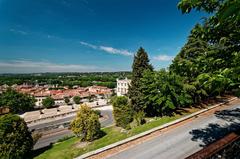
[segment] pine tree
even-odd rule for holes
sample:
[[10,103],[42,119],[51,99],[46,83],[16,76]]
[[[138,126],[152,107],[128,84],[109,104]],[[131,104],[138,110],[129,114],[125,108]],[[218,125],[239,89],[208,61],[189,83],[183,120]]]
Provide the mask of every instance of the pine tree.
[[148,56],[144,49],[141,46],[134,57],[134,59],[132,67],[132,79],[128,94],[129,97],[131,101],[131,105],[135,113],[138,112],[143,111],[144,107],[144,105],[142,99],[142,94],[140,89],[141,83],[140,79],[143,77],[143,74],[145,70],[148,70],[153,71],[153,68],[151,64],[149,64],[149,61]]

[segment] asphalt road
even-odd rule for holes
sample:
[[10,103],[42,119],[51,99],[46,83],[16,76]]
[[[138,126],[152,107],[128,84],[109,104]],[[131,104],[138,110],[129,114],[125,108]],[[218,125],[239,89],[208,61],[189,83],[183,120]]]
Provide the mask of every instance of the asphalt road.
[[[64,129],[55,129],[55,133],[53,130],[53,133],[48,135],[42,136],[34,146],[34,149],[39,149],[48,146],[52,143],[58,142],[57,141],[65,136],[70,136],[74,134],[70,131],[72,130]],[[112,125],[114,121],[112,113],[112,107],[111,106],[107,106],[103,107],[95,108],[101,110],[101,114],[104,116],[108,116],[107,117],[106,119],[101,121],[101,126],[104,127]],[[57,124],[71,121],[72,120],[76,117],[74,116],[70,117],[69,117],[53,121],[47,123],[43,123],[29,127],[30,130],[35,129],[43,128],[48,126]]]
[[201,116],[190,122],[181,126],[172,129],[168,131],[164,132],[159,136],[128,149],[110,157],[110,159],[181,159],[186,157],[196,152],[201,149],[205,146],[222,137],[228,132],[240,126],[240,104],[236,105],[229,106],[227,110],[207,116]]

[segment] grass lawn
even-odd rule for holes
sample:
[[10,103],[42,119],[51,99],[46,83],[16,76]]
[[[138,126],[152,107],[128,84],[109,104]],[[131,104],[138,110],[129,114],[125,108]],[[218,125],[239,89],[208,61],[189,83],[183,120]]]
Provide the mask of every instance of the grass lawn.
[[114,126],[101,129],[107,134],[101,138],[94,141],[85,147],[83,148],[76,148],[76,144],[78,143],[78,139],[75,137],[72,138],[62,142],[54,144],[52,147],[34,158],[35,159],[71,159],[87,152],[94,150],[127,138],[145,131],[149,130],[153,128],[164,124],[177,119],[191,113],[195,112],[199,110],[198,108],[193,108],[189,110],[187,111],[189,112],[185,112],[180,115],[178,114],[173,115],[175,116],[168,117],[170,116],[165,116],[161,118],[156,118],[152,121],[140,126],[136,127],[132,129],[127,133],[121,133],[119,128],[118,128]]

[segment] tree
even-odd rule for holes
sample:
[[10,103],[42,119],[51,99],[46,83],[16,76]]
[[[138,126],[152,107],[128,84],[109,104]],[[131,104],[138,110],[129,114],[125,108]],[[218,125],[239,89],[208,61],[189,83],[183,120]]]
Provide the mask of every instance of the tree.
[[111,102],[113,106],[113,113],[116,125],[117,126],[119,126],[125,129],[130,129],[130,123],[132,122],[133,118],[133,112],[129,104],[128,98],[124,96],[121,96],[119,97],[116,96],[112,98]]
[[171,72],[168,72],[164,70],[161,70],[157,72],[146,71],[144,74],[143,78],[141,79],[142,83],[140,90],[142,91],[143,95],[142,100],[144,100],[145,101],[144,110],[146,112],[147,116],[157,116],[168,115],[172,114],[175,109],[177,108],[189,106],[191,103],[192,105],[192,99],[188,92],[188,90],[193,89],[188,85],[183,83],[184,79],[181,77]]
[[141,46],[136,55],[134,55],[134,59],[132,67],[132,79],[129,90],[128,95],[131,101],[131,105],[133,109],[134,112],[138,112],[143,110],[144,104],[144,103],[145,102],[141,101],[142,97],[141,98],[142,94],[140,89],[141,83],[140,79],[143,77],[143,72],[146,70],[153,70],[153,68],[149,63],[148,55],[142,47]]
[[1,148],[0,154],[0,158],[7,159],[19,159],[26,158],[28,153],[30,152],[33,147],[33,140],[31,134],[28,130],[28,128],[24,120],[17,115],[8,114],[6,115],[0,116],[0,150]]
[[[206,90],[202,91],[197,91],[201,94],[206,92],[210,96],[215,96],[225,92],[226,89],[231,90],[235,90],[240,88],[240,80],[239,76],[240,70],[240,44],[239,46],[240,38],[240,29],[240,0],[224,0],[226,1],[218,0],[181,0],[178,4],[178,8],[184,13],[188,13],[194,9],[212,14],[206,18],[204,22],[193,29],[191,33],[196,39],[200,39],[206,42],[210,49],[206,50],[205,56],[202,56],[201,61],[205,61],[205,67],[199,67],[198,71],[199,70],[204,70],[197,78],[194,82],[192,83],[198,87],[205,87]],[[204,79],[208,77],[205,82],[201,84],[201,78]],[[194,63],[196,67],[200,62],[199,60]],[[189,61],[186,58],[185,61]]]
[[[195,37],[194,32],[193,30],[190,35],[187,42],[178,54],[174,59],[172,64],[170,66],[170,71],[172,71],[179,75],[187,78],[188,82],[190,82],[194,81],[197,76],[202,73],[207,72],[209,71],[207,66],[210,65],[206,63],[210,62],[206,60],[208,51],[210,50],[210,47],[207,42],[198,37]],[[199,27],[200,26],[196,25],[194,29]]]
[[49,97],[48,97],[44,99],[43,99],[42,103],[45,108],[49,108],[53,106],[54,106],[55,103],[53,98]]
[[35,98],[31,96],[26,94],[20,93],[12,89],[8,89],[0,95],[0,106],[4,106],[9,107],[11,112],[16,113],[18,113],[33,110],[33,106],[35,105]]
[[73,99],[74,103],[76,104],[80,104],[81,98],[78,96],[74,96]]
[[70,99],[68,97],[64,97],[64,101],[67,105],[68,104],[70,103]]
[[71,129],[77,137],[79,137],[81,141],[92,141],[100,136],[101,132],[101,126],[99,120],[99,116],[90,108],[86,105],[81,105],[81,106],[77,114],[76,118],[72,121],[70,125]]

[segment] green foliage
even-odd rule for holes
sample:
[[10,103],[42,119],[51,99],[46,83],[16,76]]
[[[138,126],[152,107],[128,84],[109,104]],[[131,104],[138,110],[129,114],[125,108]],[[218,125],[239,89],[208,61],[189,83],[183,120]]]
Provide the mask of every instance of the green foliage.
[[188,92],[189,91],[193,89],[192,87],[183,83],[184,79],[181,77],[172,72],[168,72],[164,70],[161,70],[157,72],[147,71],[145,72],[143,78],[141,79],[142,83],[141,87],[140,87],[143,94],[143,99],[145,102],[145,111],[147,116],[156,116],[169,115],[177,108],[187,106],[191,104],[192,104],[192,99]]
[[11,112],[16,113],[18,113],[33,110],[33,106],[35,105],[35,98],[27,94],[20,93],[12,89],[7,89],[6,91],[1,94],[0,95],[0,106],[4,106],[9,107]]
[[100,136],[101,132],[101,126],[99,120],[99,116],[90,108],[86,105],[82,105],[80,109],[77,114],[77,116],[71,123],[71,129],[77,137],[79,137],[81,141],[92,141]]
[[81,98],[78,96],[74,96],[73,99],[74,103],[76,104],[80,104]]
[[31,134],[28,130],[28,128],[26,124],[23,119],[16,115],[8,114],[0,117],[0,158],[3,159],[21,159],[26,157],[27,155],[31,150],[33,146],[33,140]]
[[[184,76],[195,86],[196,90],[193,94],[194,101],[200,101],[207,96],[213,97],[225,93],[226,90],[233,90],[239,88],[240,84],[240,80],[239,76],[240,70],[240,47],[239,43],[240,39],[240,0],[228,0],[224,1],[220,0],[181,0],[178,5],[179,9],[181,9],[183,13],[187,13],[194,9],[214,13],[206,19],[202,25],[200,24],[196,25],[191,32],[187,44],[183,47],[181,51],[174,60],[169,70],[176,72],[178,75]],[[192,49],[200,51],[194,51],[195,57],[191,58],[181,55],[188,55]],[[192,45],[198,41],[201,41],[202,45]]]
[[101,116],[101,111],[99,110],[93,110],[95,114],[96,113],[100,118]]
[[[64,86],[72,87],[76,85],[83,87],[86,87],[94,85],[98,85],[105,86],[111,88],[115,88],[116,84],[116,79],[119,78],[126,77],[130,78],[132,73],[128,72],[94,72],[92,73],[51,73],[31,74],[8,74],[0,75],[0,85],[6,84],[10,86],[14,84],[25,84],[23,83],[32,84],[37,84],[41,85],[48,84],[56,86],[60,89]],[[52,88],[50,89],[54,89],[56,88]]]
[[[177,74],[181,76],[186,77],[189,82],[194,81],[196,77],[200,74],[208,71],[208,62],[210,62],[206,60],[207,56],[207,53],[210,49],[208,43],[199,38],[194,37],[193,33],[189,36],[188,41],[181,50],[179,54],[174,58],[173,62],[170,66],[170,70],[177,73]],[[195,28],[198,27],[197,25]]]
[[129,97],[131,101],[131,105],[133,108],[134,112],[142,111],[144,106],[144,101],[141,101],[142,97],[142,93],[140,89],[141,81],[140,79],[143,77],[143,74],[145,70],[153,70],[153,68],[149,63],[148,55],[142,47],[140,47],[140,48],[137,52],[137,53],[134,57],[134,59],[132,67],[132,79],[128,94]]
[[43,99],[42,103],[45,108],[49,108],[53,106],[54,106],[55,103],[53,98],[49,97],[48,97],[44,99]]
[[116,96],[112,98],[111,102],[113,106],[113,113],[116,125],[117,126],[119,126],[125,129],[130,129],[130,123],[132,122],[133,118],[133,112],[128,100],[128,98],[124,96],[121,96],[119,97]]
[[70,103],[70,99],[68,97],[64,97],[64,101],[67,105],[68,104]]
[[133,120],[134,118],[133,123],[134,124],[130,124],[134,126],[139,126],[145,123],[146,122],[145,119],[145,115],[144,111],[138,111],[140,112],[136,112],[133,116]]
[[201,10],[205,11],[209,13],[214,11],[215,10],[216,10],[220,3],[220,0],[181,0],[178,4],[178,8],[182,10],[182,13],[188,13],[193,9],[195,9],[199,11]]
[[42,137],[42,134],[40,133],[34,133],[33,131],[32,135],[33,143],[34,146],[36,144],[38,140]]

